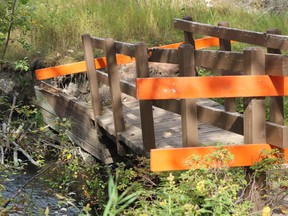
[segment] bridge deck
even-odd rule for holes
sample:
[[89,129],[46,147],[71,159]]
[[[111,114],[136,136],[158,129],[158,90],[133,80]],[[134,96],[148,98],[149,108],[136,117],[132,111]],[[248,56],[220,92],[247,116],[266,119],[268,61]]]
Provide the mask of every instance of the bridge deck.
[[[181,119],[180,115],[155,107],[153,107],[154,124],[156,140],[156,148],[161,148],[182,147],[182,142]],[[124,116],[126,125],[126,131],[119,134],[119,139],[129,147],[138,153],[144,153],[142,139],[140,116],[138,101],[129,99],[129,100],[123,103]],[[215,145],[215,143],[232,144],[243,144],[244,140],[244,136],[206,124],[200,123],[198,124],[199,134],[199,142],[203,145]],[[97,123],[108,132],[107,133],[113,136],[115,133],[111,108],[107,107],[101,116],[97,117]],[[216,108],[223,109],[223,107],[217,103],[211,100],[199,100],[197,103],[211,106]]]

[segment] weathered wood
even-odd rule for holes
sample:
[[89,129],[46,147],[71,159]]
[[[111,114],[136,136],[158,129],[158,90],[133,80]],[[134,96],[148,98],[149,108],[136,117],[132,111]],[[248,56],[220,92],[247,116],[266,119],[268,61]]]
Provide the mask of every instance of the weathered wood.
[[[270,34],[281,35],[281,31],[278,29],[270,29],[265,33]],[[268,46],[267,51],[269,53],[278,54],[282,54],[281,53],[280,49],[270,48]]]
[[288,148],[288,127],[273,123],[267,122],[266,124],[267,142],[268,143],[274,146],[276,146],[280,148]]
[[[191,44],[195,49],[195,41],[192,33],[190,32],[188,32],[184,31],[184,39],[185,43]],[[186,16],[182,19],[184,20],[191,21],[193,20],[191,16]]]
[[130,43],[115,41],[115,45],[116,53],[123,54],[131,57],[135,57],[135,45]]
[[124,131],[125,129],[125,124],[124,120],[122,104],[121,99],[120,78],[117,68],[116,56],[114,40],[112,39],[106,39],[105,42],[106,48],[105,46],[107,63],[108,77],[109,85],[110,89],[110,93],[112,104],[113,115],[115,131],[116,142],[117,146],[117,150],[119,155],[124,155],[125,151],[122,145],[119,143],[118,138],[118,133]]
[[105,40],[106,46],[106,54],[107,62],[108,76],[112,105],[114,121],[115,129],[116,133],[120,132],[125,130],[125,125],[124,121],[122,104],[121,99],[120,78],[119,74],[117,70],[116,55],[115,51],[114,40],[112,39],[107,39]]
[[[67,110],[63,111],[64,110],[62,105],[68,103],[64,101],[76,100],[67,95],[63,98],[60,90],[55,88],[47,88],[47,83],[41,87],[41,91],[45,92],[44,98],[54,97],[55,101],[48,106],[44,102],[38,95],[37,98],[44,103],[38,103],[43,113],[48,110],[44,116],[45,123],[52,124],[55,120],[55,115],[50,114],[55,108],[60,116],[64,116],[61,113],[65,113],[67,119],[70,119],[69,115],[73,116],[73,122],[72,127],[75,132],[75,136],[79,137],[85,141],[82,145],[84,149],[91,153],[100,160],[111,161],[107,155],[111,150],[106,147],[102,148],[102,144],[94,150],[94,145],[98,145],[98,138],[93,125],[93,114],[90,114],[90,109],[88,105],[82,101],[77,102],[66,106]],[[225,112],[223,107],[211,100],[199,100],[197,104],[198,121],[206,124],[199,124],[199,142],[202,144],[212,144],[218,142],[227,143],[243,143],[243,137],[234,133],[226,133],[230,131],[243,134],[243,114]],[[157,148],[163,147],[164,148],[181,147],[181,126],[180,115],[174,114],[164,110],[154,107],[154,119],[157,136],[156,139]],[[124,110],[127,127],[125,131],[120,133],[119,138],[122,141],[129,147],[140,154],[147,154],[143,147],[139,107],[138,101],[130,99],[124,102]],[[266,121],[267,137],[267,142],[279,147],[287,147],[288,139],[287,132],[287,127],[267,122]],[[105,129],[115,141],[115,132],[114,128],[113,115],[111,110],[105,109],[101,115],[95,121],[101,128]],[[172,111],[179,111],[176,113],[180,114],[181,110],[180,100],[166,100],[165,105]],[[228,131],[219,130],[221,128]],[[101,159],[101,154],[105,155]],[[219,128],[214,127],[208,125],[213,125]],[[80,142],[74,141],[78,144]],[[59,110],[63,110],[59,113]]]
[[[153,117],[152,101],[139,101],[141,119],[143,143],[145,151],[150,151],[150,150],[155,148],[155,135]],[[136,69],[137,77],[140,78],[149,77],[148,61],[147,46],[143,43],[139,43],[137,44],[136,45],[136,51],[135,55],[136,59]]]
[[[243,74],[243,55],[241,52],[227,51],[222,51],[200,50],[195,50],[195,62],[196,66],[205,68],[210,69],[214,69],[226,71],[225,75],[229,74],[230,75],[239,75]],[[265,70],[267,75],[282,76],[282,75],[287,76],[288,74],[288,56],[279,55],[275,54],[266,54],[265,56],[266,60],[265,65]],[[164,49],[156,48],[151,51],[151,55],[149,59],[150,62],[157,62],[164,63],[179,64],[179,55],[178,50],[174,49]]]
[[[181,113],[182,131],[182,135],[183,147],[188,147],[197,146],[198,144],[198,133],[197,112],[196,99],[182,99],[181,102]],[[196,75],[195,66],[194,47],[190,44],[183,44],[178,48],[179,52],[180,61],[179,64],[179,68],[180,76],[184,77],[185,76],[194,76]]]
[[[217,103],[211,100],[201,100],[197,102],[197,115],[198,121],[206,124],[210,125],[242,135],[244,134],[243,129],[243,115],[239,113],[233,113],[225,111],[223,106],[221,106]],[[266,135],[268,143],[278,147],[288,148],[288,127],[273,123],[266,122],[266,128],[267,132]],[[159,101],[153,101],[153,105],[175,113],[180,114],[181,112],[181,104],[179,100],[163,100]],[[200,137],[203,130],[199,128],[201,130]]]
[[90,114],[91,107],[86,103],[63,93],[59,90],[43,82],[40,86],[35,86],[35,92],[40,110],[44,119],[45,123],[54,129],[57,130],[56,118],[64,118],[68,119],[71,124],[70,133],[68,134],[75,143],[80,146],[87,151],[100,160],[106,163],[112,163],[113,161],[110,151],[105,144],[100,143],[98,139],[98,133],[93,123],[92,117]]
[[[224,106],[226,111],[232,112],[236,112],[237,105],[236,100],[235,98],[225,98],[224,101]],[[220,50],[225,51],[231,51],[231,42],[232,41],[219,38]],[[218,26],[226,27],[229,27],[229,23],[227,22],[220,22],[219,21]],[[227,75],[229,74],[229,71],[222,70],[220,74]]]
[[[120,80],[120,84],[121,92],[122,92],[135,98],[136,98],[136,89],[135,85],[123,80]],[[108,74],[104,72],[97,70],[96,69],[97,75],[97,77],[98,81],[106,85],[109,85],[108,76]]]
[[174,21],[174,27],[177,29],[188,32],[216,37],[228,40],[232,40],[250,44],[258,45],[276,49],[281,49],[288,50],[288,36],[282,36],[264,33],[252,31],[242,30],[234,28],[221,27],[195,22],[175,18]]
[[154,48],[150,50],[150,53],[149,62],[169,63],[173,64],[177,64],[179,63],[178,50],[179,49],[175,49],[159,48]]
[[[281,96],[277,96],[279,97],[270,97],[269,105],[270,111],[270,120],[271,122],[279,124],[284,125],[284,110],[283,97]],[[271,29],[266,32],[269,34],[276,34],[280,35],[281,33],[282,32],[278,29]],[[268,53],[281,54],[281,52],[279,49],[275,49],[269,48],[267,50]]]
[[[258,97],[256,98],[245,98],[244,101],[244,141],[246,144],[251,143],[266,143],[265,109],[265,97]],[[247,75],[258,75],[265,74],[265,55],[263,49],[259,48],[248,48],[243,51],[244,59],[244,73]]]
[[82,35],[82,44],[83,42],[84,55],[87,69],[87,73],[89,81],[90,92],[91,96],[93,109],[94,115],[94,117],[100,115],[101,111],[101,105],[98,87],[98,83],[97,76],[95,70],[96,67],[95,66],[94,60],[92,43],[90,35],[86,34]]
[[[135,48],[134,44],[128,43],[126,42],[114,41],[115,47],[115,52],[121,54],[126,55],[132,57],[136,56],[135,55]],[[104,38],[100,38],[92,36],[91,35],[92,43],[93,47],[100,49],[104,51],[106,50],[105,40]]]

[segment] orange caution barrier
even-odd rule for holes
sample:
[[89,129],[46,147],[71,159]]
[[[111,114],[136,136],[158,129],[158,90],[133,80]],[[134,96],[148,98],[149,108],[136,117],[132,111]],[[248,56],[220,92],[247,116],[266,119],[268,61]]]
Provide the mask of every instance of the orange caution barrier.
[[[60,76],[68,75],[77,73],[86,72],[87,70],[85,61],[80,61],[82,62],[79,62],[63,65],[52,67],[40,69],[35,71],[35,75],[37,80],[43,80]],[[120,55],[120,54],[116,56],[117,64],[123,64],[132,62],[135,59],[128,56],[122,55]],[[103,58],[99,58],[95,59],[95,63],[96,69],[105,68],[106,66],[106,57],[101,57]]]
[[[196,155],[202,157],[206,156],[205,155],[213,153],[218,147],[214,146],[210,146],[208,147],[196,147],[184,148],[162,149],[152,149],[150,152],[151,159],[150,162],[150,169],[155,172],[162,171],[187,170],[193,167],[197,167],[191,160],[191,155]],[[227,149],[230,153],[234,155],[234,159],[229,163],[228,162],[228,167],[251,166],[256,162],[259,162],[261,159],[261,154],[263,150],[271,151],[274,147],[268,144],[245,144],[243,145],[223,146],[223,148]],[[284,155],[286,163],[288,159],[288,149],[280,149]]]
[[247,76],[221,76],[199,77],[180,77],[158,78],[139,78],[136,80],[137,90],[137,99],[141,100],[162,99],[208,98],[238,97],[284,96],[288,95],[288,77],[283,77],[264,75],[251,75]]

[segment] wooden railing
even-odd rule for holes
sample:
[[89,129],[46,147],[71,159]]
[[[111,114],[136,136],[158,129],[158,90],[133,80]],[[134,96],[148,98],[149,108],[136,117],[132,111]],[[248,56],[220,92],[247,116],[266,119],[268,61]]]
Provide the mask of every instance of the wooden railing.
[[[183,30],[186,38],[188,33],[194,33],[212,36],[221,38],[220,43],[222,51],[195,51],[191,45],[181,45],[178,50],[166,50],[160,49],[154,50],[150,60],[159,62],[178,63],[183,78],[163,78],[137,79],[137,98],[141,100],[181,99],[177,106],[180,106],[183,131],[183,146],[191,146],[195,148],[185,149],[160,149],[151,151],[151,169],[155,171],[181,169],[187,169],[183,162],[186,157],[191,154],[204,155],[216,147],[197,147],[197,135],[198,137],[196,114],[199,110],[195,109],[195,98],[222,98],[244,97],[244,114],[236,117],[233,113],[236,107],[234,100],[225,101],[225,111],[218,115],[223,117],[224,121],[213,121],[215,115],[206,111],[206,118],[202,119],[197,115],[198,119],[222,128],[230,130],[227,125],[233,125],[233,131],[244,135],[244,144],[259,144],[251,146],[251,151],[247,152],[247,145],[225,146],[229,150],[233,150],[235,159],[231,166],[245,166],[252,165],[260,154],[260,149],[269,149],[276,146],[286,153],[288,133],[287,128],[284,124],[283,97],[288,95],[287,82],[287,57],[280,54],[280,49],[288,49],[288,37],[274,34],[280,32],[275,30],[262,33],[231,28],[223,26],[215,26],[184,20],[174,19],[174,28]],[[266,47],[271,54],[266,54],[262,48],[248,48],[241,52],[231,52],[231,47],[228,40],[243,42]],[[221,76],[211,77],[186,77],[193,76],[195,67],[202,67],[220,72]],[[270,122],[266,122],[265,99],[270,95]],[[193,115],[187,115],[187,110],[193,110]],[[246,156],[242,154],[246,150]],[[190,107],[186,107],[188,102]]]
[[[181,115],[183,135],[183,147],[192,147],[185,150],[177,149],[186,153],[175,154],[174,150],[151,150],[151,163],[156,160],[162,166],[152,167],[152,170],[163,170],[186,169],[182,162],[187,152],[196,151],[200,154],[204,154],[214,148],[194,147],[199,146],[198,137],[198,121],[240,134],[244,135],[245,143],[258,145],[249,145],[251,152],[249,159],[243,160],[241,155],[248,149],[246,145],[240,145],[236,147],[226,147],[236,149],[236,159],[234,165],[248,165],[253,162],[260,149],[271,149],[270,144],[285,150],[288,146],[288,128],[284,126],[283,101],[282,96],[287,95],[287,83],[288,57],[280,54],[280,49],[288,49],[288,37],[279,35],[280,31],[270,31],[263,33],[230,28],[228,23],[219,23],[219,27],[191,21],[188,16],[184,19],[174,19],[175,28],[183,31],[185,43],[179,43],[167,46],[152,48],[148,49],[144,43],[133,44],[95,37],[86,34],[82,36],[85,57],[85,61],[63,66],[48,68],[36,71],[36,78],[40,80],[73,73],[88,72],[94,117],[100,116],[102,110],[98,88],[98,81],[110,86],[114,124],[118,153],[122,155],[124,151],[117,138],[118,134],[125,130],[125,124],[121,99],[121,92],[139,99],[143,143],[143,147],[147,152],[155,147],[155,137],[152,106],[156,106]],[[175,78],[149,78],[148,62],[179,64],[180,77]],[[137,76],[137,87],[130,83],[120,80],[116,65],[136,61],[135,69]],[[220,98],[225,98],[225,110],[218,109],[196,104],[196,98]],[[267,54],[260,48],[249,48],[241,52],[231,51],[231,45],[230,40],[263,46],[269,50]],[[211,77],[196,77],[198,67],[216,71],[219,76]],[[244,115],[236,113],[236,105],[234,97],[244,97]],[[270,96],[270,122],[265,121],[265,99]],[[94,59],[93,49],[102,49],[105,53],[105,57]],[[216,37],[197,40],[193,38],[193,33]],[[218,50],[198,50],[194,48],[211,46],[220,45]],[[176,161],[175,155],[179,157],[175,166],[171,165],[170,161]],[[107,73],[97,70],[103,67],[107,68]],[[163,154],[160,162],[159,154]]]

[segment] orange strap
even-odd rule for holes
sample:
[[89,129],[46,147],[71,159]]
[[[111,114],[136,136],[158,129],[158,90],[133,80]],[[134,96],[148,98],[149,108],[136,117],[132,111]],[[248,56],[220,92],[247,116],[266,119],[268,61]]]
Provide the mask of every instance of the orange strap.
[[198,77],[180,77],[158,78],[139,78],[136,80],[137,88],[137,99],[141,100],[160,99],[174,99],[197,98],[209,98],[244,97],[284,96],[288,95],[288,77],[283,77],[263,75],[252,75],[248,76],[220,76]]
[[[63,65],[52,67],[40,69],[35,71],[36,79],[38,80],[42,80],[56,77],[61,76],[78,73],[85,72],[87,71],[85,61],[80,61],[82,62],[79,62]],[[122,55],[118,54],[120,55],[116,55],[117,64],[123,64],[128,63],[134,61],[134,59],[128,56]],[[106,66],[106,57],[101,57],[103,58],[99,58],[95,59],[95,63],[96,69],[105,68]]]
[[[193,163],[190,156],[195,155],[203,157],[206,155],[212,153],[218,148],[214,146],[210,146],[208,147],[195,147],[183,148],[161,149],[152,149],[150,152],[150,167],[151,171],[165,171],[182,170],[186,170],[197,167],[197,163]],[[230,167],[248,166],[252,166],[256,162],[260,161],[261,157],[261,151],[266,150],[272,150],[271,145],[267,144],[245,144],[243,145],[224,146],[222,147],[230,151],[230,153],[234,155],[234,159],[227,165]],[[286,162],[288,158],[288,149],[281,149],[284,154],[285,160]]]
[[[215,46],[219,46],[219,38],[212,37],[208,37],[206,38],[196,39],[195,42],[195,49],[201,49]],[[163,48],[172,49],[176,49],[181,45],[185,43],[183,42],[179,42],[181,43],[177,43],[166,45],[159,46],[156,48]]]

